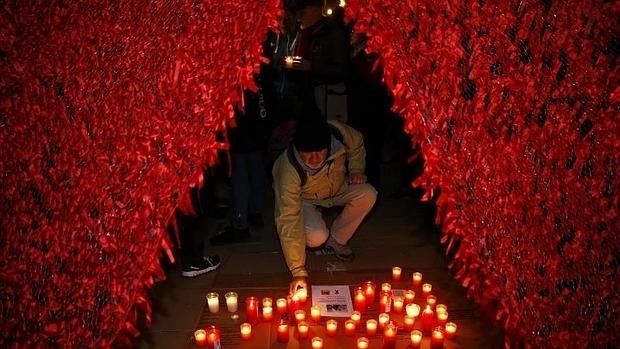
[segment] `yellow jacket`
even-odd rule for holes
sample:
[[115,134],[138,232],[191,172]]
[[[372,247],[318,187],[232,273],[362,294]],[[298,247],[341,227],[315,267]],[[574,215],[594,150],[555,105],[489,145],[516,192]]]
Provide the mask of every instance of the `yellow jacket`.
[[[362,134],[358,131],[345,124],[338,121],[328,121],[332,130],[331,145],[327,159],[322,167],[316,172],[309,170],[299,159],[297,151],[291,143],[288,149],[277,158],[272,169],[275,198],[275,221],[285,259],[290,271],[294,277],[308,275],[305,265],[305,236],[302,212],[302,200],[310,202],[315,205],[326,207],[332,206],[334,196],[343,192],[347,189],[347,175],[356,174],[363,174],[365,169],[365,151]],[[300,175],[298,168],[306,173]]]

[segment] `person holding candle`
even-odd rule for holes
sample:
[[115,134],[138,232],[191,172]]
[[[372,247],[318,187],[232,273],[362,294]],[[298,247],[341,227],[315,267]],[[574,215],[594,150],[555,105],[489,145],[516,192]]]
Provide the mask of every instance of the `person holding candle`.
[[[310,105],[304,117],[299,120],[293,143],[276,161],[273,167],[275,202],[275,221],[285,259],[293,278],[290,287],[290,294],[295,293],[298,288],[308,289],[307,280],[308,273],[305,267],[306,246],[313,248],[323,246],[341,260],[348,261],[354,260],[354,253],[347,243],[375,203],[377,192],[370,184],[366,183],[365,166],[365,151],[361,134],[356,130],[338,121],[325,121],[315,115],[318,111]],[[321,214],[320,207],[345,206],[335,220],[329,230]]]

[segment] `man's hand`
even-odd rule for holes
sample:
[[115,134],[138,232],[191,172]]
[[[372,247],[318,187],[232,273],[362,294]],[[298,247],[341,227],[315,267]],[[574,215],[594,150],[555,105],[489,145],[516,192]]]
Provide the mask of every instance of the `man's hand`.
[[363,174],[351,174],[349,177],[349,183],[352,184],[362,184],[367,182],[367,176]]
[[288,61],[284,60],[283,61],[283,68],[288,69],[300,71],[309,71],[311,68],[311,64],[310,60],[303,58],[297,58]]
[[309,294],[308,287],[308,281],[306,277],[295,277],[291,282],[289,288],[289,295],[293,295],[296,293],[297,289],[302,288],[306,289]]

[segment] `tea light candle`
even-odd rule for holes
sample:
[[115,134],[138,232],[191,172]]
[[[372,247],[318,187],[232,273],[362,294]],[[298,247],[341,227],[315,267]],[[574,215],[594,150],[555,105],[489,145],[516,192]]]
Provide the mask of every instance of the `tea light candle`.
[[272,298],[268,297],[264,297],[263,299],[262,297],[262,307],[273,307],[273,303]]
[[412,348],[416,349],[420,348],[421,343],[422,339],[422,332],[418,330],[412,330],[410,334],[410,343]]
[[404,330],[410,331],[413,330],[416,318],[414,316],[406,315],[405,314],[403,322],[403,326]]
[[446,311],[441,311],[443,312],[438,312],[436,313],[437,319],[437,324],[441,326],[443,326],[446,324],[448,317],[448,312]]
[[217,330],[217,327],[213,325],[206,329],[207,343],[208,347],[211,348],[219,348],[221,347],[220,342],[221,337],[220,336],[220,332],[218,328]]
[[361,313],[358,311],[353,311],[350,318],[354,323],[356,327],[360,324],[361,318]]
[[345,335],[348,336],[353,336],[355,333],[356,326],[353,320],[349,319],[345,321]]
[[406,314],[409,316],[415,317],[419,316],[420,312],[420,306],[414,303],[412,304],[407,304],[406,307]]
[[207,340],[206,331],[203,329],[199,329],[194,332],[194,337],[196,345],[200,347],[204,346],[207,344]]
[[399,313],[403,313],[404,301],[403,297],[398,296],[394,296],[396,297],[393,297],[393,308],[394,312]]
[[277,330],[277,341],[280,342],[288,342],[289,340],[289,332],[288,325],[286,322],[282,322],[278,325]]
[[438,304],[435,306],[435,310],[437,313],[442,312],[447,312],[447,306],[443,304]]
[[285,66],[287,69],[291,69],[293,65],[293,57],[291,56],[286,56],[284,60],[285,64]]
[[284,298],[280,298],[276,300],[276,305],[278,313],[281,315],[285,314],[287,311],[287,300]]
[[432,328],[434,316],[434,312],[433,311],[429,305],[427,305],[424,311],[423,311],[421,315],[421,319],[422,329],[426,331],[430,331]]
[[448,339],[453,339],[455,336],[457,329],[457,325],[453,322],[447,322],[445,326],[445,337]]
[[414,272],[412,275],[412,282],[413,286],[417,287],[421,285],[423,275],[422,274],[418,272]]
[[322,349],[323,347],[323,339],[320,337],[313,337],[311,341],[311,345],[312,349]]
[[247,340],[251,339],[252,329],[252,325],[249,323],[243,323],[240,325],[240,329],[241,337],[243,340]]
[[369,347],[369,339],[365,337],[359,337],[357,340],[357,349],[368,349]]
[[385,313],[381,313],[378,317],[378,323],[380,328],[384,328],[387,323],[390,319],[390,318],[389,314]]
[[310,311],[311,321],[316,322],[320,322],[321,310],[320,306],[312,306],[310,309]]
[[207,301],[209,310],[212,313],[218,313],[219,311],[219,294],[216,292],[208,292],[206,296]]
[[254,324],[258,323],[259,318],[258,317],[258,298],[253,296],[251,296],[246,298],[245,302],[246,306],[246,312],[247,322]]
[[272,321],[273,317],[273,309],[271,306],[267,306],[262,308],[263,317],[264,321],[268,321],[266,322]]
[[361,312],[365,311],[366,309],[366,294],[362,287],[356,287],[354,291],[354,310]]
[[441,327],[438,327],[434,328],[431,334],[431,336],[430,345],[432,349],[439,349],[443,348],[444,342],[444,335],[442,330]]
[[392,287],[390,283],[382,283],[381,287],[381,291],[384,292],[391,292]]
[[432,289],[432,285],[428,283],[426,283],[422,285],[422,290],[423,296],[427,297],[429,296]]
[[426,302],[433,309],[437,302],[437,297],[431,294],[427,297]]
[[378,322],[377,321],[373,319],[369,319],[366,323],[366,331],[368,336],[371,337],[375,336],[377,331]]
[[405,300],[405,304],[411,304],[414,302],[415,296],[415,292],[412,290],[406,290],[405,293],[405,297],[404,295]]
[[384,331],[383,344],[383,348],[386,349],[391,348],[395,348],[396,343],[397,327],[393,322],[390,322],[386,324]]
[[304,339],[308,338],[309,330],[309,325],[305,322],[302,321],[297,324],[297,335],[299,339]]
[[305,319],[306,314],[304,310],[302,309],[297,309],[294,314],[296,319],[297,323],[304,321]]
[[366,297],[366,304],[367,308],[371,308],[374,306],[375,298],[376,292],[375,294],[376,284],[372,281],[366,281],[363,286]]
[[380,309],[378,310],[385,312],[389,312],[391,307],[391,291],[381,291],[379,304],[380,302]]
[[327,335],[332,337],[336,335],[337,333],[337,321],[332,319],[333,320],[328,320],[326,324]]
[[227,292],[225,295],[226,302],[228,311],[232,313],[234,313],[238,311],[238,296],[236,292]]
[[392,279],[395,281],[399,281],[401,277],[401,273],[402,271],[401,267],[395,266],[392,269]]
[[301,288],[296,291],[297,298],[298,297],[300,302],[304,304],[307,300],[308,293],[306,289],[305,288]]

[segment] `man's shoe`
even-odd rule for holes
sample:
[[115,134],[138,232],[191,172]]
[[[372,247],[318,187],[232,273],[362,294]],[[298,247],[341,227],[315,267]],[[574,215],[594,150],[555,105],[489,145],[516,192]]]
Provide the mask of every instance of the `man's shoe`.
[[183,268],[182,272],[182,276],[187,277],[195,277],[212,271],[217,269],[220,265],[220,260],[219,256],[214,255],[214,256],[203,257],[203,262],[195,265],[189,265]]
[[245,241],[250,239],[250,235],[249,228],[238,229],[231,226],[227,226],[217,235],[209,239],[210,243],[213,245],[222,245],[238,243]]
[[349,246],[340,244],[330,235],[325,245],[325,249],[332,250],[335,257],[343,261],[352,261],[355,257],[353,250]]
[[261,214],[259,212],[258,214],[250,215],[247,217],[247,221],[252,227],[257,228],[259,229],[264,228],[264,222]]

